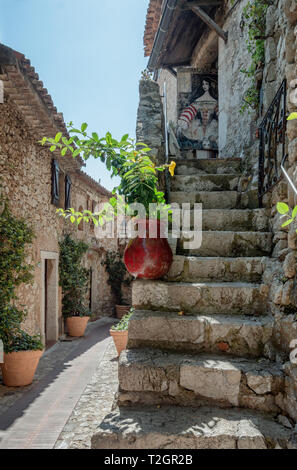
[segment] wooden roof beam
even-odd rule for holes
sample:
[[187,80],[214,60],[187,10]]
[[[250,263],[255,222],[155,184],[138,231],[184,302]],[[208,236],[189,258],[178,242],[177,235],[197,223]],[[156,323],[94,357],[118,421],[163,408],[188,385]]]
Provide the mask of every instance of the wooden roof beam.
[[228,38],[228,33],[215,23],[215,21],[210,18],[208,14],[199,6],[197,6],[197,2],[194,3],[196,4],[189,3],[187,4],[192,11],[203,21],[213,30],[226,42]]
[[191,2],[186,2],[183,6],[182,4],[182,9],[190,9],[192,5],[193,6],[197,6],[201,7],[202,6],[211,7],[216,6],[220,6],[224,4],[224,0],[195,0]]

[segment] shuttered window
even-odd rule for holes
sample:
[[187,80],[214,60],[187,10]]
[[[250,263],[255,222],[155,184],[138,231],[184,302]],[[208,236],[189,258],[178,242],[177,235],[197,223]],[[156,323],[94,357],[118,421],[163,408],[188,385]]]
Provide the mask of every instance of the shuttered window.
[[59,204],[59,173],[60,171],[58,162],[54,159],[52,161],[52,185],[51,183],[52,191],[52,204],[56,205],[57,207]]
[[65,177],[65,210],[69,209],[71,206],[71,187],[72,183],[70,178],[67,174]]

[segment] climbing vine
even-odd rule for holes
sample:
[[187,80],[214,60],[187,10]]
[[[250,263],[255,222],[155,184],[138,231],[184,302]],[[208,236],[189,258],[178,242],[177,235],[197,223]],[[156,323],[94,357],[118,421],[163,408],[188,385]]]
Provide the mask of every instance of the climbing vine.
[[251,57],[251,64],[249,68],[240,71],[252,79],[252,83],[250,87],[246,92],[244,98],[244,102],[241,108],[241,112],[243,112],[250,108],[257,110],[260,102],[260,90],[257,84],[257,73],[263,69],[265,63],[266,15],[268,7],[273,4],[272,0],[250,0],[243,10],[243,27],[247,32],[247,49]]
[[105,267],[106,272],[107,272],[109,277],[108,282],[114,295],[117,305],[122,305],[122,285],[128,286],[131,282],[130,276],[128,276],[126,268],[123,262],[119,253],[108,251],[104,259],[101,264]]
[[26,317],[28,313],[15,305],[18,300],[16,293],[16,288],[23,284],[31,283],[33,276],[33,272],[34,266],[26,262],[27,254],[27,246],[32,243],[34,236],[33,230],[30,228],[25,220],[14,216],[9,209],[8,201],[0,194],[0,302],[0,337],[4,345],[4,351],[7,353],[14,351],[44,349],[39,336],[31,336],[23,331],[20,326]]
[[89,279],[89,271],[82,266],[82,259],[88,249],[88,245],[81,241],[74,241],[68,233],[60,243],[59,241],[60,250],[59,273],[60,285],[62,289],[63,298],[62,303],[62,313],[64,317],[77,316],[88,316],[91,314],[84,304],[86,299],[87,286]]

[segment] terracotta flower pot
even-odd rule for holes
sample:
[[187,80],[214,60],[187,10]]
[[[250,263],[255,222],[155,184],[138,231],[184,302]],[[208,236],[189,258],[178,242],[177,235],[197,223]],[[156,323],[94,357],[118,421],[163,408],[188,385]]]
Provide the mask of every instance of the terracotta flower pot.
[[123,316],[129,313],[131,307],[130,306],[122,305],[117,305],[115,306],[116,310],[116,315],[118,319],[122,319]]
[[74,337],[83,337],[89,320],[89,317],[82,317],[74,316],[72,317],[67,317],[66,322],[69,336]]
[[1,366],[3,381],[6,386],[15,387],[25,386],[31,384],[33,381],[36,370],[40,359],[44,351],[38,350],[30,350],[28,351],[20,351],[9,353],[4,353],[4,364],[1,364]]
[[118,354],[119,357],[121,353],[121,352],[126,349],[128,338],[128,330],[123,331],[111,330],[110,329],[110,334],[113,338]]
[[[129,273],[136,278],[153,279],[158,279],[164,276],[169,271],[173,258],[170,246],[166,238],[161,238],[162,233],[165,231],[165,224],[157,220],[140,219],[138,223],[139,232],[145,233],[146,229],[146,238],[137,237],[129,242],[124,253],[124,262]],[[149,238],[149,231],[150,223],[152,228],[156,223],[156,238]]]

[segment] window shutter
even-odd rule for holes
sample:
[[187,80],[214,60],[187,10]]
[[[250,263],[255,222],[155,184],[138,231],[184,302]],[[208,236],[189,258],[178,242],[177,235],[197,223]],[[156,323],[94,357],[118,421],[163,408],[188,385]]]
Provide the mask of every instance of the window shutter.
[[53,204],[57,206],[59,203],[59,175],[60,169],[59,171],[59,166],[58,162],[54,159],[52,161],[52,204]]
[[72,183],[70,178],[67,174],[65,177],[65,210],[69,209],[71,206],[71,187]]

